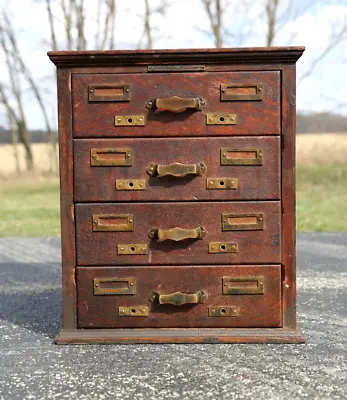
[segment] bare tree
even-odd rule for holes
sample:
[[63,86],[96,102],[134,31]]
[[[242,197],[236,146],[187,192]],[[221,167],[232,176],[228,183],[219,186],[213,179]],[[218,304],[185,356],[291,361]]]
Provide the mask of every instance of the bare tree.
[[[7,67],[10,83],[6,93],[5,89],[3,85],[0,86],[1,90],[1,103],[5,106],[7,113],[11,115],[12,121],[15,121],[19,139],[24,146],[26,158],[26,167],[28,171],[32,171],[34,169],[32,149],[25,116],[23,103],[22,92],[20,86],[20,76],[17,58],[13,56],[13,52],[9,47],[8,32],[2,23],[0,26],[0,42],[3,53],[4,53],[5,63]],[[12,97],[16,105],[16,111],[11,105],[10,97]],[[2,22],[5,21],[3,17]]]
[[50,159],[52,162],[50,170],[52,171],[57,171],[58,166],[57,155],[57,139],[52,129],[46,106],[41,95],[40,89],[38,83],[32,75],[30,70],[23,60],[12,25],[9,20],[8,15],[4,11],[3,16],[4,24],[7,35],[8,40],[11,46],[11,50],[12,52],[11,57],[15,60],[19,70],[23,76],[28,82],[36,99],[42,114],[45,125],[45,130],[48,136],[48,140],[51,145],[51,155]]
[[[61,22],[59,16],[54,14],[51,0],[46,0],[46,7],[50,28],[50,46],[53,51],[59,48],[70,50],[86,50],[87,48],[104,49],[106,48],[111,49],[115,49],[115,32],[116,10],[116,0],[97,0],[97,6],[96,19],[92,18],[86,14],[86,6],[87,4],[85,0],[58,0],[62,15],[62,22],[65,35],[63,42],[60,45],[57,40],[57,25]],[[94,38],[94,44],[92,45],[88,42],[86,32],[86,25],[90,19],[96,26],[96,32]]]
[[156,14],[165,15],[166,12],[169,6],[167,0],[162,0],[160,4],[156,7],[151,8],[150,4],[150,0],[144,0],[145,11],[143,15],[139,15],[140,18],[143,18],[143,30],[138,43],[137,48],[141,48],[152,49],[154,45],[153,33],[156,29],[153,25],[152,21],[152,17]]
[[306,69],[304,73],[302,73],[298,79],[297,85],[301,85],[302,81],[311,75],[315,69],[323,59],[327,57],[340,43],[347,40],[347,20],[339,26],[332,24],[331,34],[327,44],[319,54],[314,58]]
[[10,131],[14,154],[16,168],[16,172],[20,174],[20,169],[18,149],[18,136],[16,128],[16,116],[15,112],[7,98],[3,85],[0,82],[0,104],[2,104],[6,110],[6,112],[8,120],[9,129]]
[[202,0],[205,10],[208,16],[213,36],[214,42],[216,48],[221,48],[223,45],[223,23],[222,16],[223,12],[221,2],[221,0]]

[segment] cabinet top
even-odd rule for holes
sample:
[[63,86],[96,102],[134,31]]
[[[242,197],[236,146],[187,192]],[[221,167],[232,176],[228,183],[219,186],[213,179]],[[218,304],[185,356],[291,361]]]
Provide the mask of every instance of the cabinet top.
[[51,51],[47,53],[52,62],[59,67],[111,66],[123,65],[160,64],[197,64],[197,63],[210,64],[293,64],[300,58],[306,47],[254,47],[254,48],[190,49],[169,49],[147,50],[137,50],[71,51]]

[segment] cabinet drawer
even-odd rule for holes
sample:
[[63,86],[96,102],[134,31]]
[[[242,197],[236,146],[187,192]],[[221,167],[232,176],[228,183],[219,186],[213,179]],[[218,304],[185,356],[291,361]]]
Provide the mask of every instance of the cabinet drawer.
[[76,201],[110,201],[209,200],[234,200],[280,199],[280,137],[273,136],[267,137],[256,137],[202,138],[136,139],[74,139],[74,195]]
[[[174,74],[160,73],[134,74],[74,74],[72,80],[74,137],[98,137],[199,136],[206,135],[210,136],[237,135],[280,135],[280,71],[267,71],[267,72],[179,73]],[[184,99],[174,99],[168,104],[166,99],[176,96]],[[161,111],[165,109],[176,111]]]
[[169,327],[178,328],[201,327],[281,327],[281,265],[243,266],[207,267],[198,266],[193,268],[188,266],[172,267],[123,267],[77,268],[78,324],[79,328],[138,328]]
[[75,204],[76,226],[77,264],[82,265],[117,265],[204,264],[279,263],[281,259],[281,211],[280,202],[271,201],[267,202],[221,202],[152,203],[90,204]]

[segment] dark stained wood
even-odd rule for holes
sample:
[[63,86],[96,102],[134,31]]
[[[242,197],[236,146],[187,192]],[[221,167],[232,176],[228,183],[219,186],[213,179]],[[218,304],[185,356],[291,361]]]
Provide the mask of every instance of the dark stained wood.
[[155,343],[190,343],[211,344],[234,343],[255,343],[259,344],[270,343],[277,344],[284,343],[289,344],[304,343],[305,341],[303,337],[298,330],[294,330],[283,328],[250,328],[246,329],[238,328],[201,328],[197,329],[191,328],[176,328],[138,329],[135,328],[131,329],[85,329],[63,330],[54,341],[58,344],[115,344],[113,343],[126,344]]
[[[251,200],[280,199],[280,137],[260,137],[197,138],[143,139],[102,139],[74,140],[74,165],[78,166],[74,171],[74,191],[75,201],[81,202],[86,201],[162,201],[185,200],[190,201],[213,200]],[[183,178],[169,177],[150,177],[146,170],[151,163],[158,164],[170,164],[176,162],[187,164],[193,164],[203,161],[207,166],[207,171],[201,176],[189,175]],[[124,148],[132,149],[132,166],[119,166],[101,167],[91,166],[91,149],[112,148]],[[262,149],[263,155],[263,165],[243,166],[221,165],[221,148],[248,149]],[[238,187],[234,190],[206,190],[206,178],[229,178],[238,178]],[[115,179],[144,179],[146,183],[146,191],[115,191]]]
[[257,47],[253,48],[234,48],[212,49],[192,49],[138,50],[98,51],[52,51],[47,53],[53,63],[60,67],[65,66],[76,66],[80,67],[87,66],[95,67],[99,66],[116,65],[153,64],[215,64],[259,64],[263,63],[293,64],[300,58],[305,48],[303,47]]
[[[197,136],[205,135],[210,136],[241,135],[278,135],[280,131],[280,71],[268,71],[270,72],[188,73],[172,74],[169,79],[167,73],[140,74],[74,74],[73,79],[74,137],[100,137]],[[179,96],[185,98],[191,98],[202,97],[206,103],[202,111],[189,109],[183,113],[161,112],[146,109],[146,105],[149,100],[160,98],[168,98],[172,96]],[[123,83],[129,85],[131,102],[88,102],[88,85],[110,84]],[[263,101],[220,101],[220,87],[223,83],[246,84],[252,85],[257,84],[262,84]],[[237,115],[235,125],[206,125],[206,113],[231,113]],[[146,120],[145,126],[138,127],[128,126],[115,126],[114,118],[123,115],[143,115]]]
[[[99,204],[76,204],[76,231],[77,261],[78,265],[111,265],[210,264],[271,263],[279,263],[281,259],[281,232],[280,219],[281,211],[280,202],[276,201],[266,202],[222,202],[194,203],[189,202],[179,203],[139,203]],[[92,216],[101,214],[133,214],[134,232],[96,232],[92,230]],[[264,229],[251,231],[222,231],[221,220],[222,213],[244,214],[251,213],[263,213]],[[148,237],[149,232],[153,227],[165,230],[177,227],[185,229],[192,229],[202,226],[208,231],[205,239],[201,240],[190,239],[177,242],[169,240],[158,242]],[[144,243],[150,247],[147,255],[117,255],[117,244]],[[236,242],[239,246],[239,253],[228,253],[208,254],[208,242]]]
[[63,302],[63,320],[65,329],[76,328],[76,295],[75,272],[75,230],[74,213],[73,190],[73,164],[72,155],[73,151],[72,134],[71,90],[71,75],[69,69],[61,68],[57,74],[58,87],[59,139],[60,179],[60,202],[61,224],[62,260],[63,275],[62,278]]
[[[304,340],[296,326],[295,244],[295,63],[304,51],[303,47],[266,48],[48,52],[49,57],[58,67],[58,80],[63,285],[63,329],[56,339],[58,344],[77,343],[300,343]],[[265,280],[265,295],[222,295],[221,276],[237,274],[240,270],[244,274],[261,274]],[[105,147],[132,147],[134,156],[132,167],[90,167],[90,148]],[[207,165],[207,171],[202,177],[176,178],[150,178],[145,170],[149,164],[196,163],[202,161]],[[93,294],[93,278],[113,276],[115,274],[137,278],[135,295],[113,296],[98,296]],[[88,85],[116,82],[130,84],[130,103],[88,102]],[[263,148],[263,166],[221,166],[219,147]],[[202,96],[206,102],[202,111],[188,109],[182,113],[158,112],[145,108],[148,100],[173,96],[193,98]],[[209,293],[205,304],[179,306],[150,304],[148,297],[155,289],[162,294],[177,291],[185,293],[204,289]],[[92,214],[117,213],[134,214],[133,232],[92,232]],[[221,217],[222,213],[264,214],[264,229],[255,231],[222,231]],[[188,230],[202,225],[207,229],[207,236],[202,240],[167,241],[159,243],[147,237],[151,228],[169,229],[178,226]],[[263,85],[263,101],[220,101],[220,83]],[[206,190],[206,177],[237,178],[239,185],[235,191]],[[148,121],[144,127],[114,127],[114,116],[126,114],[144,114]],[[206,126],[206,112],[237,114],[237,125]],[[146,191],[115,192],[115,179],[146,179]],[[118,317],[118,305],[131,306],[148,304],[151,312],[147,318]],[[232,306],[236,303],[242,309],[239,317],[208,317],[208,305]],[[117,243],[146,243],[149,247],[149,255],[117,255]],[[208,254],[208,243],[213,242],[235,242],[239,247],[239,253]],[[253,221],[252,217],[244,216],[237,223]],[[74,278],[78,269],[77,286]]]
[[[281,270],[280,265],[267,266],[199,267],[149,267],[145,269],[140,267],[96,268],[78,268],[77,273],[78,301],[78,327],[83,328],[118,328],[137,327],[148,328],[159,327],[163,328],[170,327],[177,328],[202,327],[281,327],[282,322],[281,309]],[[223,276],[236,276],[246,279],[251,276],[262,276],[264,280],[264,294],[250,295],[223,295],[222,288],[222,280]],[[117,278],[125,278],[130,276],[136,281],[136,291],[134,295],[112,295],[95,296],[93,292],[93,279],[102,277]],[[179,306],[152,303],[148,300],[154,291],[163,294],[169,294],[177,292],[188,293],[195,293],[202,290],[207,294],[206,302],[199,304],[188,304]],[[144,305],[149,307],[149,315],[145,317],[121,317],[118,310],[119,306],[138,306]],[[240,316],[222,317],[210,317],[208,308],[215,306],[229,306],[240,307]]]
[[282,237],[283,248],[282,255],[283,275],[283,314],[285,325],[289,328],[296,329],[296,244],[295,193],[295,135],[296,119],[295,115],[296,95],[296,71],[295,66],[288,66],[283,68],[282,75],[282,156]]

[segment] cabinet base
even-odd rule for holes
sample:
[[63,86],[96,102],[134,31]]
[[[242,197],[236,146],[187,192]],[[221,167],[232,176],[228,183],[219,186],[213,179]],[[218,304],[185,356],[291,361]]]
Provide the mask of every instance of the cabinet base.
[[304,343],[305,341],[299,330],[292,330],[279,328],[265,329],[267,328],[256,329],[252,328],[246,329],[235,328],[231,329],[218,328],[218,329],[209,328],[197,329],[193,328],[179,329],[158,328],[156,329],[63,329],[55,339],[55,344],[113,344],[117,343],[122,344],[151,343]]

